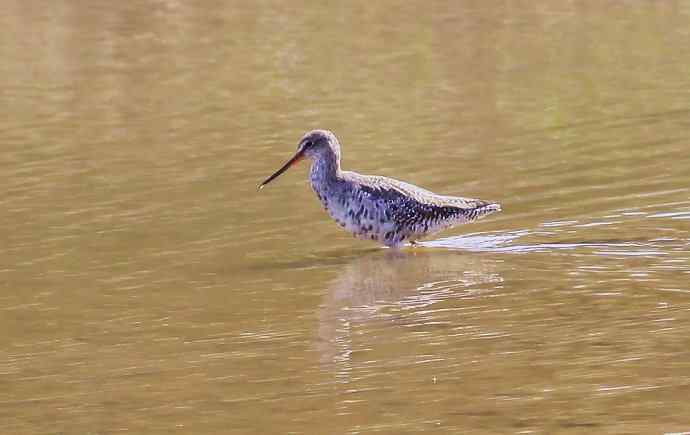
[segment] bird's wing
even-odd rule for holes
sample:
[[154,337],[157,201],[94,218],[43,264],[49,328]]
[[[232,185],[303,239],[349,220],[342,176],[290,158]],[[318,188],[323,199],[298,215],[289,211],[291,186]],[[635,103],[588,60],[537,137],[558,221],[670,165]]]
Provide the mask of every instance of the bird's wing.
[[439,207],[453,207],[467,210],[486,206],[492,204],[491,202],[470,198],[451,196],[439,195],[425,189],[406,182],[383,176],[370,176],[348,171],[343,171],[343,175],[348,179],[362,186],[381,191],[394,191],[414,200],[424,205]]

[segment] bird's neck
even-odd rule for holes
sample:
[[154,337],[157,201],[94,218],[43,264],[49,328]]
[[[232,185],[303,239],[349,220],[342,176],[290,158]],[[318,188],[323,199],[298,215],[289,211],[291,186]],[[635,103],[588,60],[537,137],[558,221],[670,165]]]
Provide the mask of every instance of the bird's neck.
[[327,153],[327,154],[320,156],[313,161],[310,172],[310,178],[313,185],[318,185],[327,184],[336,181],[340,173],[340,164],[338,156],[333,153]]

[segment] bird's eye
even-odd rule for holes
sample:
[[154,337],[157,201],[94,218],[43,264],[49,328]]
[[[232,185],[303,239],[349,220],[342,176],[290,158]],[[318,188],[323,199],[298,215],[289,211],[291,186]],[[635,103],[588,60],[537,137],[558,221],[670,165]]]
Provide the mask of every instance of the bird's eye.
[[308,141],[306,142],[305,143],[305,147],[310,147],[314,144],[313,143],[312,141]]

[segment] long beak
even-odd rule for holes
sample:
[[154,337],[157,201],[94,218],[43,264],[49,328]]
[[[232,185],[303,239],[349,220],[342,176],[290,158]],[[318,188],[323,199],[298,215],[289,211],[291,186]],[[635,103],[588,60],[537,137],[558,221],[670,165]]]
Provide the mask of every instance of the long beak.
[[259,189],[261,189],[267,184],[279,176],[284,172],[290,167],[296,163],[303,159],[304,155],[303,149],[299,149],[297,153],[278,170],[259,185]]

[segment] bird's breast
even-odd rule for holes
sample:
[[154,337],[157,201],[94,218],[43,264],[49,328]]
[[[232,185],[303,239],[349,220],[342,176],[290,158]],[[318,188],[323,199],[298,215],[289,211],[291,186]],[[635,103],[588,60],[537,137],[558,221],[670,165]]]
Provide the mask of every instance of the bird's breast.
[[343,186],[331,186],[318,183],[312,183],[312,187],[324,208],[335,221],[339,225],[352,234],[360,238],[383,241],[385,235],[394,230],[394,225],[386,216],[383,203],[367,197],[363,192]]

